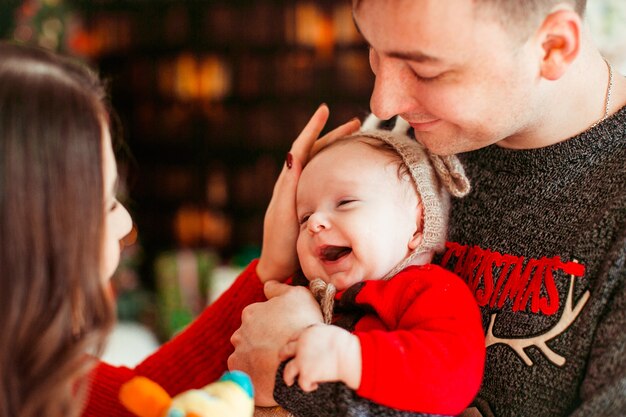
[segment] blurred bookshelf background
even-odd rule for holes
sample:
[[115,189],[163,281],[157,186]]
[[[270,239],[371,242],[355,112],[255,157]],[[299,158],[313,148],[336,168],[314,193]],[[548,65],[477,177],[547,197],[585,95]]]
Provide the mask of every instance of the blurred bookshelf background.
[[[119,169],[126,178],[122,199],[135,219],[135,227],[113,283],[118,297],[118,314],[122,323],[138,323],[142,328],[128,327],[134,336],[146,330],[157,337],[151,345],[165,340],[183,327],[228,285],[240,269],[259,254],[264,211],[290,145],[319,103],[327,102],[331,110],[330,127],[367,113],[373,78],[368,64],[367,47],[353,26],[349,0],[255,0],[1,0],[0,5],[0,36],[75,56],[96,68],[109,84],[112,101],[121,121],[125,146],[118,149]],[[623,74],[626,70],[626,3],[622,0],[588,0],[588,20],[605,54]]]
[[120,320],[141,322],[154,330],[161,342],[180,329],[224,288],[244,265],[259,255],[264,212],[291,143],[319,104],[326,101],[331,109],[330,127],[366,113],[373,79],[368,62],[367,49],[353,25],[349,1],[292,1],[270,0],[245,1],[151,0],[10,0],[0,5],[1,36],[73,55],[95,67],[108,82],[112,101],[121,121],[126,147],[118,152],[120,171],[127,177],[123,199],[135,220],[134,244],[125,248],[122,264],[113,282],[117,291]]

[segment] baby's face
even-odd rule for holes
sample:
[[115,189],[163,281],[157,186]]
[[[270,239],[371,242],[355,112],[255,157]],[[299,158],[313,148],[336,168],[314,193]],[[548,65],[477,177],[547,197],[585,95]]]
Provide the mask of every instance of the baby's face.
[[391,157],[370,146],[354,140],[350,140],[333,146],[314,157],[306,166],[299,181],[297,193],[297,213],[300,224],[297,251],[303,272],[309,280],[320,278],[341,290],[365,279],[381,279],[410,253],[418,227],[419,212],[417,195],[411,183],[398,177],[397,165],[393,163]]

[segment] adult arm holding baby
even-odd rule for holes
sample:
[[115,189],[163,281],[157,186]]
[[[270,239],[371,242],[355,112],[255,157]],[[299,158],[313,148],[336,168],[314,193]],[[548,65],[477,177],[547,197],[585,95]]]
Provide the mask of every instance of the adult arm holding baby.
[[[114,366],[101,362],[93,372],[88,404],[82,416],[129,415],[117,400],[119,387],[135,376],[144,376],[158,383],[171,395],[202,386],[219,378],[227,367],[227,360],[234,349],[229,341],[234,332],[242,325],[233,337],[238,349],[229,360],[232,367],[250,372],[255,386],[257,404],[274,405],[272,393],[274,376],[278,365],[278,351],[294,332],[321,320],[319,306],[305,288],[294,288],[278,282],[264,283],[270,280],[284,280],[296,269],[295,246],[284,242],[292,242],[293,231],[286,227],[293,196],[299,173],[328,118],[328,108],[324,105],[319,108],[294,143],[284,168],[276,183],[274,195],[267,212],[265,225],[266,229],[263,251],[259,260],[250,264],[224,294],[204,311],[192,324],[133,369]],[[354,120],[338,127],[320,139],[321,143],[357,130],[360,124]],[[270,319],[279,315],[284,316],[290,306],[292,310],[288,320],[278,326]],[[293,256],[284,249],[293,248]],[[271,231],[280,229],[280,233]]]
[[272,198],[266,213],[264,225],[263,250],[255,270],[260,280],[265,283],[264,292],[269,301],[250,305],[243,310],[241,326],[231,337],[235,350],[228,360],[229,368],[242,370],[251,375],[256,391],[256,404],[262,406],[276,405],[273,395],[274,381],[279,362],[279,352],[294,335],[311,325],[323,322],[319,306],[309,291],[303,287],[296,287],[281,283],[294,275],[298,268],[298,263],[295,244],[299,231],[295,203],[296,189],[300,175],[311,154],[330,141],[354,132],[360,127],[360,121],[354,119],[318,139],[321,132],[329,116],[329,108],[325,105],[321,105],[296,140],[287,155],[285,164],[275,186]]
[[[276,375],[275,399],[295,416],[414,415],[420,412],[435,414],[457,414],[469,403],[478,389],[484,358],[484,345],[482,329],[473,297],[459,278],[430,263],[434,251],[440,251],[445,242],[448,192],[460,197],[467,193],[469,185],[457,160],[449,157],[444,164],[406,134],[407,125],[401,120],[396,121],[393,131],[376,129],[377,119],[370,117],[359,134],[343,137],[326,146],[311,159],[299,177],[295,202],[299,229],[296,248],[300,266],[306,281],[294,276],[293,284],[300,285],[310,281],[311,290],[321,302],[325,325],[313,325],[301,331],[296,330],[280,352],[280,360],[292,359]],[[278,315],[267,320],[273,326],[285,319]],[[270,333],[253,327],[259,337],[266,337]],[[252,368],[259,358],[252,357]]]

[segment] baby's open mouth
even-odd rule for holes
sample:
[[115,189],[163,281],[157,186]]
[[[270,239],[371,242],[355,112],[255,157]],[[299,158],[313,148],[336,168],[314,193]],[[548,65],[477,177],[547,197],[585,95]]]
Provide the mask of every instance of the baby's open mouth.
[[325,246],[321,251],[320,257],[324,261],[335,261],[351,253],[352,249],[348,247],[338,246]]

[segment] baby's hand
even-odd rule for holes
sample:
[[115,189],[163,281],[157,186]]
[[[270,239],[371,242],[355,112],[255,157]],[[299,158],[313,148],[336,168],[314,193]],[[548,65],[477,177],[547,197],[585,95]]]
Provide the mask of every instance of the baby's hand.
[[361,352],[359,339],[344,329],[331,325],[316,324],[307,328],[283,347],[279,354],[279,359],[283,361],[292,357],[285,367],[283,377],[286,384],[290,387],[298,378],[298,384],[303,391],[308,392],[317,389],[319,383],[335,381],[341,381],[353,389],[358,389],[361,377]]

